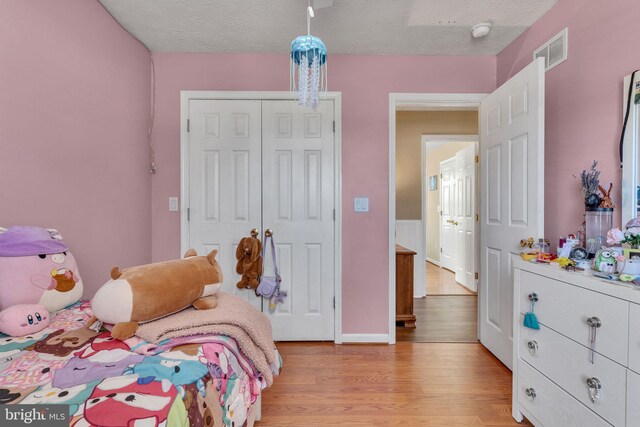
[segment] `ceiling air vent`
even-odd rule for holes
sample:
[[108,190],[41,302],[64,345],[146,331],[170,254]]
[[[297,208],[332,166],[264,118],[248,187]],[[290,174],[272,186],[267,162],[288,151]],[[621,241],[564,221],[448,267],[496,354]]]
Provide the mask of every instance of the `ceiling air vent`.
[[567,59],[568,41],[568,29],[566,28],[559,33],[539,48],[534,51],[533,56],[534,60],[541,57],[545,59],[545,72],[563,62]]

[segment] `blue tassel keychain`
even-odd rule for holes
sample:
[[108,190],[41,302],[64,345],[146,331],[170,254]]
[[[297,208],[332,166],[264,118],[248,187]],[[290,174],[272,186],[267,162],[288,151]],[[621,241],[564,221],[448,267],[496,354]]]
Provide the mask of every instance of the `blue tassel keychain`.
[[524,317],[524,320],[523,325],[528,328],[538,330],[540,329],[539,323],[536,316],[534,312],[534,306],[536,297],[531,300],[531,311],[526,313]]

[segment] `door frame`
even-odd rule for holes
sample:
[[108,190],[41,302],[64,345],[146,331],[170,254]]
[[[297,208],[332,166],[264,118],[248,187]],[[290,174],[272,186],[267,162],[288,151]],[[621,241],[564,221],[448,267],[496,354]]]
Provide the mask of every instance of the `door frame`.
[[[459,135],[449,134],[447,135],[422,135],[421,142],[422,176],[421,204],[422,214],[422,245],[425,256],[425,261],[428,261],[437,266],[442,268],[441,262],[435,262],[435,260],[429,260],[426,254],[427,228],[426,209],[427,211],[427,200],[425,196],[427,187],[426,161],[427,151],[429,144],[436,143],[467,142],[474,142],[477,156],[479,143],[479,135]],[[476,194],[476,202],[478,195],[478,177],[476,176],[476,187],[474,190]],[[438,182],[438,191],[440,191],[441,179]],[[441,234],[441,228],[438,226],[438,233]],[[439,235],[439,240],[441,243],[441,235]],[[427,289],[426,295],[428,295],[428,282]],[[476,175],[479,169],[476,167]],[[425,279],[426,277],[426,267],[425,269]],[[476,211],[478,207],[476,203]]]
[[395,344],[396,340],[395,311],[396,300],[395,293],[396,270],[395,266],[396,206],[396,112],[398,107],[415,108],[422,110],[442,110],[479,109],[481,102],[489,93],[389,93],[389,206],[388,265],[389,269],[388,286],[388,344]]
[[[189,247],[187,212],[189,205],[189,134],[188,130],[189,104],[190,100],[256,100],[260,101],[275,100],[297,100],[297,95],[288,91],[199,91],[181,90],[180,95],[180,234],[180,245],[181,253],[185,252]],[[342,92],[328,92],[322,99],[333,100],[335,125],[334,140],[334,202],[335,214],[334,237],[334,294],[335,298],[334,319],[334,341],[337,345],[343,342],[342,331],[342,148]]]

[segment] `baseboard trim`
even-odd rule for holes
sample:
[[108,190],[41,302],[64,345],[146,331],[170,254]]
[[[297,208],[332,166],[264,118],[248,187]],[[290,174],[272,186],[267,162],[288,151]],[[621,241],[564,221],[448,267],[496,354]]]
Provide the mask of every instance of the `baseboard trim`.
[[439,261],[437,261],[428,257],[426,257],[426,261],[438,267],[440,267],[441,266]]
[[389,343],[389,334],[342,334],[342,343]]

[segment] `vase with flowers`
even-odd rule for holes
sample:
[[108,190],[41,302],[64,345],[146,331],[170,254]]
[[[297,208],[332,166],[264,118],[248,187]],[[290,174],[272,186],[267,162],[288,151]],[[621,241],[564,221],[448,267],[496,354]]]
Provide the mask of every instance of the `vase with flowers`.
[[580,175],[580,182],[584,198],[585,206],[587,209],[592,208],[597,208],[602,200],[598,193],[600,172],[597,168],[598,161],[594,160],[590,169],[591,170],[583,170]]
[[618,228],[611,229],[607,234],[607,244],[615,246],[623,246],[624,255],[619,260],[619,265],[623,266],[618,268],[619,272],[640,277],[640,218],[635,218],[628,222],[625,226],[623,231]]

